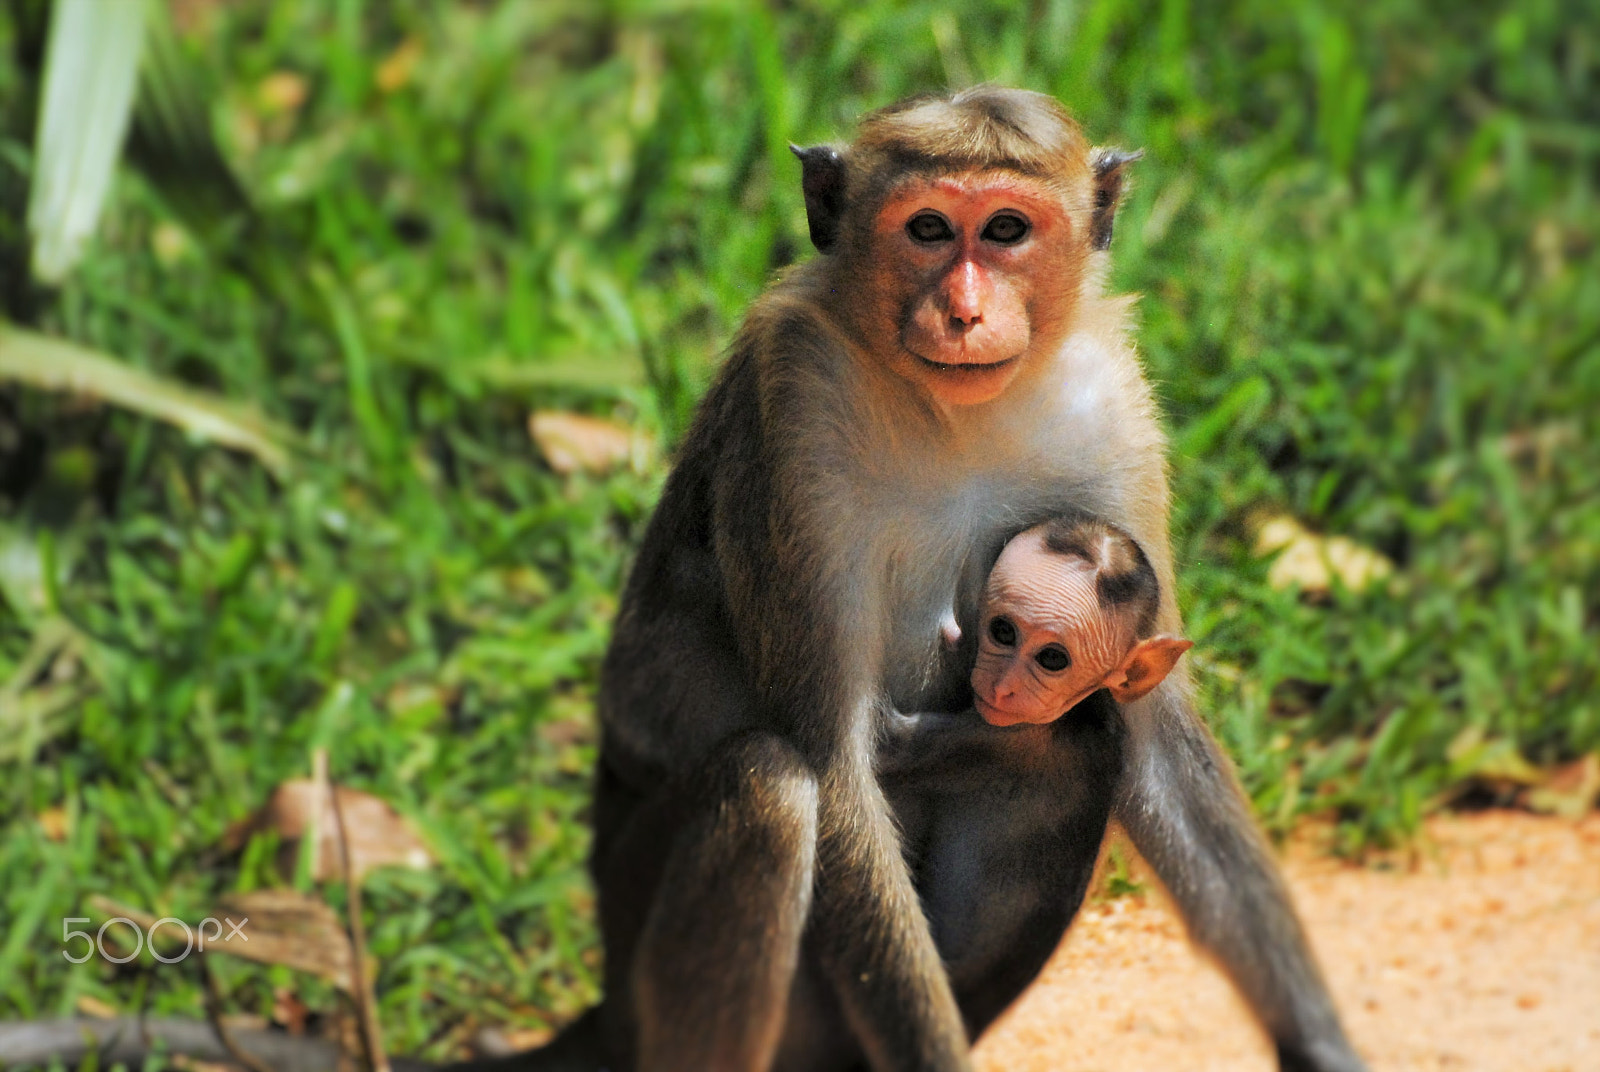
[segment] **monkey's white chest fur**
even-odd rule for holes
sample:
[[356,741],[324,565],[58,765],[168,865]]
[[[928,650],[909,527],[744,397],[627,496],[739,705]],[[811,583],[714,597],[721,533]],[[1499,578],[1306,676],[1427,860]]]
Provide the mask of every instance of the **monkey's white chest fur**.
[[1093,502],[1123,505],[1127,460],[1109,456],[1108,444],[1149,436],[1159,443],[1146,392],[1127,389],[1131,356],[1124,350],[1109,351],[1093,339],[1075,338],[1064,348],[1035,390],[1046,394],[1069,393],[1071,404],[1034,397],[1012,400],[1015,404],[953,415],[962,424],[909,435],[899,428],[874,428],[875,463],[861,466],[851,489],[854,508],[844,522],[870,576],[863,588],[884,593],[881,605],[854,608],[872,618],[883,659],[883,684],[897,708],[915,711],[948,685],[949,660],[941,658],[940,622],[953,607],[964,628],[971,628],[983,577],[1006,540],[1021,529],[1075,505]]

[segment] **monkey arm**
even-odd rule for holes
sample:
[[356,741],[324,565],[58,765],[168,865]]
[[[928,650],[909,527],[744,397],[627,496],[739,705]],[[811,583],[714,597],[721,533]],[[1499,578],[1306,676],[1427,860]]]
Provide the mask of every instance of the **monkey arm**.
[[1283,1072],[1364,1072],[1365,1066],[1346,1039],[1324,981],[1268,847],[1251,814],[1228,760],[1194,711],[1185,674],[1174,673],[1149,696],[1122,709],[1129,731],[1128,754],[1115,806],[1118,819],[1176,901],[1193,940],[1216,959],[1274,1039]]
[[[687,964],[740,965],[775,927],[808,934],[807,949],[836,993],[838,1009],[875,1072],[967,1072],[970,1066],[963,1019],[904,859],[889,805],[872,769],[881,648],[871,569],[834,512],[849,492],[834,486],[843,467],[773,438],[806,422],[792,413],[798,402],[762,379],[757,367],[769,339],[747,337],[738,343],[692,430],[639,557],[607,666],[607,747],[660,756],[669,769],[682,746],[719,760],[717,785],[756,787],[774,781],[771,771],[715,743],[727,735],[743,735],[749,747],[783,755],[784,784],[809,780],[810,817],[802,831],[772,808],[801,793],[729,792],[698,806],[675,840],[637,952],[630,956],[625,927],[607,938],[608,961],[615,956],[626,973],[608,982],[608,993],[646,995],[638,1019],[664,1042],[695,1033],[715,1055],[748,1033],[738,1020],[761,1018],[764,1043],[737,1051],[764,1054],[763,1063],[712,1062],[699,1067],[767,1067],[782,1032],[788,992],[750,1002],[744,988],[722,989],[715,1001],[680,1001]],[[743,700],[741,713],[719,702],[710,726],[689,700],[677,663],[697,661],[657,619],[683,605],[690,589],[707,604],[700,634],[729,656],[736,688],[713,690]],[[737,842],[753,838],[770,845],[791,844],[807,869],[803,888],[770,894],[758,875],[772,869],[736,855]],[[671,562],[685,546],[709,555],[699,583],[674,586]],[[688,1056],[657,1047],[640,1068],[691,1068]],[[678,768],[691,792],[722,792],[694,768]],[[600,877],[615,902],[638,884]],[[791,340],[794,347],[816,348],[820,333],[808,330]],[[669,718],[641,717],[659,709]]]
[[[742,638],[759,707],[757,720],[792,743],[817,777],[816,863],[809,935],[853,1033],[876,1072],[965,1072],[970,1066],[964,1022],[903,855],[892,813],[872,766],[883,642],[869,564],[852,552],[856,545],[830,529],[839,519],[810,512],[817,502],[848,502],[847,491],[830,486],[842,469],[835,460],[802,459],[785,468],[776,460],[740,472],[735,461],[721,478],[715,523],[731,621]],[[768,509],[752,509],[753,493],[765,492]]]
[[[960,1072],[970,1068],[964,1023],[904,858],[890,808],[872,766],[874,724],[880,716],[868,678],[848,652],[858,638],[849,627],[836,627],[842,648],[811,645],[823,658],[816,662],[790,660],[756,692],[778,702],[775,714],[790,717],[800,753],[812,763],[818,779],[818,832],[810,934],[846,1017],[873,1068],[879,1072]],[[803,613],[797,592],[784,613],[772,608],[767,622],[779,624],[786,614]],[[817,632],[796,631],[792,635],[816,637]],[[853,663],[859,676],[848,673]]]
[[836,989],[842,1010],[872,1067],[879,1072],[963,1072],[970,1067],[964,1023],[904,859],[890,808],[872,766],[871,722],[878,713],[867,689],[857,691],[835,677],[830,688],[817,688],[828,672],[817,667],[806,684],[809,696],[821,704],[799,729],[799,750],[816,769],[818,790],[816,865],[810,931],[823,968]]

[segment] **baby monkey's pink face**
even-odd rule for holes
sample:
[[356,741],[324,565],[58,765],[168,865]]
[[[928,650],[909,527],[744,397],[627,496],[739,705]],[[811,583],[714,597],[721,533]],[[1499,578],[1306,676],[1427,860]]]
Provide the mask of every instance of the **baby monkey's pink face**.
[[1100,688],[1108,688],[1119,702],[1131,702],[1157,686],[1192,643],[1168,636],[1137,641],[1133,612],[1107,611],[1100,605],[1093,566],[1082,558],[1048,551],[1040,529],[1024,531],[1007,545],[989,577],[979,621],[979,648],[971,681],[978,713],[993,726],[1051,723]]

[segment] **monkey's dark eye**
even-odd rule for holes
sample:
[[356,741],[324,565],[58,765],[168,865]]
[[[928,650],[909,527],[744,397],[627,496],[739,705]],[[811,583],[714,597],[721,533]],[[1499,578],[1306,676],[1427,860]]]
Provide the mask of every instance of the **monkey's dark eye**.
[[983,239],[1004,245],[1012,245],[1018,243],[1029,233],[1029,223],[1020,216],[1009,213],[1003,213],[991,219],[982,232]]
[[1064,670],[1071,665],[1071,660],[1067,651],[1057,646],[1049,646],[1039,651],[1035,657],[1036,662],[1045,670],[1054,673]]
[[1015,644],[1017,637],[1017,631],[1015,625],[1004,617],[995,617],[989,625],[989,634],[992,640],[1002,646],[1009,647]]
[[949,241],[955,237],[952,229],[947,221],[940,215],[930,212],[924,212],[913,217],[906,225],[906,231],[914,241],[927,244]]

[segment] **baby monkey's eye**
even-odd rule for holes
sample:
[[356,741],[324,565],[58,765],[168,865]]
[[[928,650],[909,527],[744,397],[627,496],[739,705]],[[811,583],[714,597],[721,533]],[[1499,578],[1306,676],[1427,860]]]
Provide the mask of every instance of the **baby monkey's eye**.
[[1009,213],[1002,213],[991,219],[982,232],[982,238],[1003,245],[1011,245],[1021,241],[1029,231],[1029,223],[1020,216]]
[[1072,664],[1069,654],[1065,649],[1053,645],[1042,649],[1035,656],[1036,662],[1045,670],[1054,673],[1064,670]]
[[906,231],[913,240],[925,244],[929,244],[950,241],[955,237],[952,228],[942,216],[932,212],[923,212],[913,217],[906,225]]
[[999,645],[1009,647],[1015,644],[1017,637],[1016,626],[1004,617],[996,617],[990,623],[988,632],[991,638]]

